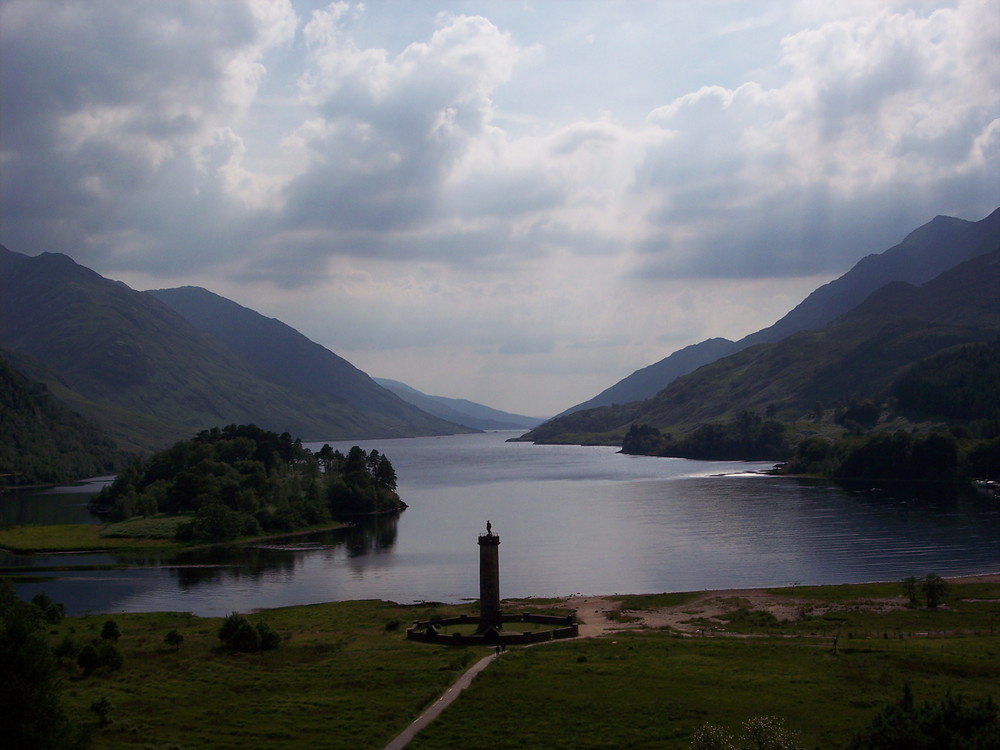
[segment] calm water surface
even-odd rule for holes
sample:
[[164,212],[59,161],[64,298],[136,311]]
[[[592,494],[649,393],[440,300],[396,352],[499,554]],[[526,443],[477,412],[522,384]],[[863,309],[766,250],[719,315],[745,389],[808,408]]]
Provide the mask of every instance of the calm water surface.
[[[478,597],[478,538],[489,518],[500,537],[501,595],[507,597],[656,592],[811,583],[839,583],[897,579],[931,572],[953,575],[1000,571],[1000,503],[938,487],[918,497],[910,493],[851,492],[830,484],[754,474],[770,465],[624,456],[610,448],[506,443],[512,432],[445,437],[361,442],[362,447],[386,453],[397,470],[400,494],[411,507],[395,519],[381,519],[355,529],[274,544],[221,548],[169,555],[88,554],[4,559],[2,565],[125,565],[126,569],[47,572],[58,579],[18,584],[19,593],[28,599],[42,589],[72,612],[188,611],[203,615],[336,600],[368,599],[455,602]],[[346,452],[357,441],[330,444]]]

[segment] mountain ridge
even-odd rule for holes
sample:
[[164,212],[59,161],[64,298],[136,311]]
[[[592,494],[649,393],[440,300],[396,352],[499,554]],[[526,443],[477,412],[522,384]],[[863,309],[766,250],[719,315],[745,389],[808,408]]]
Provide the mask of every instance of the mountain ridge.
[[621,404],[650,398],[675,379],[714,361],[756,344],[773,342],[799,331],[822,327],[864,300],[866,296],[888,282],[897,280],[920,284],[965,260],[991,250],[989,241],[1000,234],[1000,207],[981,220],[973,221],[940,215],[909,233],[896,245],[882,252],[866,255],[843,275],[819,287],[774,324],[744,337],[736,342],[721,338],[712,338],[684,348],[659,361],[634,372],[593,397],[562,412],[558,416],[613,403]]
[[506,430],[529,429],[543,422],[544,418],[526,416],[502,411],[469,400],[429,395],[397,380],[375,377],[375,381],[421,409],[438,417],[479,430]]
[[889,381],[914,363],[961,345],[992,340],[1000,333],[1000,248],[963,262],[919,286],[901,281],[890,282],[869,295],[864,301],[822,329],[801,331],[774,342],[753,345],[676,379],[652,398],[615,407],[600,407],[555,418],[519,438],[539,442],[616,442],[630,425],[647,424],[658,429],[686,431],[699,424],[730,418],[742,412],[765,412],[785,421],[799,420],[811,410],[826,409],[853,399],[872,398],[888,385]]
[[[293,432],[304,439],[407,437],[422,434],[452,434],[466,429],[427,414],[380,387],[347,362],[337,358],[361,383],[367,378],[379,411],[369,414],[357,407],[358,393],[337,394],[335,382],[326,381],[327,388],[304,389],[288,377],[276,383],[253,356],[203,330],[152,294],[135,291],[122,282],[113,281],[57,252],[28,257],[0,245],[0,346],[40,362],[43,381],[55,395],[118,437],[122,443],[141,450],[160,448],[176,437],[226,423],[254,423],[266,429]],[[313,342],[295,344],[325,361],[315,368],[321,371],[337,356]],[[230,301],[250,318],[268,320]],[[302,335],[276,322],[291,339]]]

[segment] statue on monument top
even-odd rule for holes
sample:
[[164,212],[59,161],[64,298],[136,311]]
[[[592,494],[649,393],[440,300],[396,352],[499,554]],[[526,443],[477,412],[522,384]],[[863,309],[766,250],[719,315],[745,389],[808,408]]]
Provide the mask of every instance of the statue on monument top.
[[487,534],[488,536],[492,536],[492,528],[491,524],[489,520],[487,520],[486,526]]

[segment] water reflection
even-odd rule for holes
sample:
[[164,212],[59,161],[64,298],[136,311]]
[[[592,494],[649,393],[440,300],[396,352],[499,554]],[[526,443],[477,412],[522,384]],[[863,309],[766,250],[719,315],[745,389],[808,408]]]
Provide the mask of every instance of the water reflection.
[[350,527],[258,543],[194,549],[179,553],[167,562],[161,560],[159,564],[169,566],[170,573],[182,588],[186,589],[205,583],[259,581],[267,577],[289,577],[302,567],[307,556],[318,555],[327,562],[332,562],[341,550],[349,559],[365,555],[387,553],[397,541],[399,513],[362,519]]
[[0,524],[25,525],[44,525],[97,523],[101,520],[89,511],[88,504],[92,497],[111,481],[112,477],[96,477],[71,485],[37,488],[13,488],[0,492]]
[[[501,537],[501,594],[506,597],[631,593],[793,584],[894,580],[930,572],[953,575],[1000,570],[1000,504],[949,486],[842,487],[826,482],[771,477],[751,472],[768,464],[717,463],[622,456],[609,448],[505,444],[503,434],[368,443],[389,455],[400,476],[400,493],[411,506],[402,515],[368,519],[352,528],[249,545],[195,549],[169,555],[141,553],[72,557],[73,564],[122,566],[115,570],[75,570],[52,573],[58,580],[18,585],[20,595],[29,598],[42,589],[72,612],[179,610],[209,615],[323,601],[372,598],[399,601],[457,601],[478,596],[477,537],[489,517]],[[66,565],[66,555],[0,563],[7,565]]]

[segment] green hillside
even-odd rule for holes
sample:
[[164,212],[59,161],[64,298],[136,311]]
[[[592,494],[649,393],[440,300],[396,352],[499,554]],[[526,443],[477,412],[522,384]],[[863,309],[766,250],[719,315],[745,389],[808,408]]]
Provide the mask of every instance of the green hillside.
[[[148,451],[204,429],[228,423],[251,423],[280,432],[286,431],[307,440],[409,436],[456,433],[462,429],[426,414],[390,394],[344,361],[351,378],[335,372],[318,387],[307,387],[262,366],[260,360],[205,331],[153,296],[107,279],[60,254],[45,253],[33,258],[0,247],[0,345],[38,363],[34,376],[46,384],[54,396],[102,426],[123,447]],[[274,320],[283,335],[260,338],[259,346],[284,346],[291,337],[313,357],[294,360],[294,366],[324,372],[324,362],[336,356]],[[244,321],[267,320],[242,307]],[[371,385],[366,395],[353,386],[360,381]],[[266,355],[280,361],[283,352]]]
[[43,384],[30,381],[11,366],[4,357],[0,357],[0,486],[53,483],[110,473],[116,470],[124,459],[116,447],[114,441],[88,420],[57,402]]
[[972,222],[951,217],[939,216],[910,233],[897,245],[881,253],[867,255],[842,276],[816,289],[803,301],[773,325],[751,334],[736,342],[720,338],[710,339],[684,348],[653,364],[638,370],[596,396],[562,413],[567,414],[585,409],[637,401],[652,397],[675,379],[721,358],[758,344],[773,343],[800,331],[820,329],[858,305],[879,288],[894,281],[901,281],[916,285],[923,284],[960,263],[995,249],[997,237],[1000,233],[1000,208],[980,221]]
[[919,287],[900,282],[887,285],[823,330],[801,332],[773,344],[760,344],[718,361],[676,380],[653,398],[620,406],[582,411],[552,420],[524,437],[541,442],[605,442],[618,445],[632,425],[647,425],[662,432],[684,434],[707,422],[730,422],[743,413],[760,414],[787,423],[814,421],[814,416],[867,398],[882,402],[894,380],[917,362],[962,345],[996,339],[1000,324],[1000,250],[969,260]]

